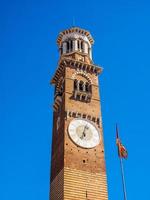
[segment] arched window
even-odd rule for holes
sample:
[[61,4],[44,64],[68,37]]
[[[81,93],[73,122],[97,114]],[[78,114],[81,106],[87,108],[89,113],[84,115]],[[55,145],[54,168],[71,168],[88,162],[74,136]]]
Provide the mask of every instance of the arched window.
[[76,79],[74,81],[74,90],[79,90],[85,92],[91,92],[91,84],[87,83],[89,82],[83,82],[81,79],[80,81]]
[[85,91],[88,92],[89,92],[89,84],[90,83],[86,82],[85,87]]
[[84,83],[85,82],[81,81],[79,83],[79,90],[82,91],[83,91],[83,90],[84,86],[83,88]]
[[83,79],[83,76],[81,80],[80,78],[82,77],[76,77],[76,79],[74,79],[73,88],[74,86],[73,91],[73,98],[76,100],[86,102],[90,102],[92,95],[92,86],[90,81],[85,77],[86,80]]

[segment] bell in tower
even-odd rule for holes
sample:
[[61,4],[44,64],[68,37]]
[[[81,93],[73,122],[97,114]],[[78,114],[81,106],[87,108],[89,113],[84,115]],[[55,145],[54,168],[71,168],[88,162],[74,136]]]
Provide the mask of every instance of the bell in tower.
[[51,81],[55,88],[53,111],[53,123],[52,144],[51,167],[50,194],[50,200],[108,200],[106,173],[104,153],[103,132],[101,116],[101,105],[100,101],[98,76],[102,73],[102,68],[94,64],[92,60],[92,45],[94,42],[91,34],[87,31],[77,27],[73,27],[62,32],[58,35],[57,43],[59,47],[60,57],[57,69]]

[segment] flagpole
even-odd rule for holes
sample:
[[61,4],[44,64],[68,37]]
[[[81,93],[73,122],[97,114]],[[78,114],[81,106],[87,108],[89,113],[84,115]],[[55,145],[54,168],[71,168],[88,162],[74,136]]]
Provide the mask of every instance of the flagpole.
[[124,196],[124,200],[127,200],[126,187],[125,180],[124,171],[122,159],[121,157],[119,158],[120,160],[121,174],[122,178],[123,190]]
[[[124,171],[122,158],[127,158],[127,151],[126,150],[121,143],[119,138],[118,127],[116,123],[116,143],[118,147],[118,154],[120,162],[121,174],[122,180],[123,192],[124,196],[124,200],[127,200],[126,187],[125,180]],[[122,154],[124,153],[121,151],[122,146],[123,147],[123,151],[124,150],[126,154]]]

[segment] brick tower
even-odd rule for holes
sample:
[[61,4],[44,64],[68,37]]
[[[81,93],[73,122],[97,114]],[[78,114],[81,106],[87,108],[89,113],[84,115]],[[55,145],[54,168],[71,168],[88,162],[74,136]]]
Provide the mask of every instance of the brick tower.
[[103,133],[101,117],[101,112],[99,91],[98,76],[102,72],[102,68],[92,63],[92,44],[95,42],[89,32],[78,27],[74,27],[61,32],[58,37],[57,42],[59,48],[60,56],[58,66],[51,82],[55,87],[54,101],[53,110],[54,110],[53,117],[53,128],[52,151],[51,165],[50,196],[50,200],[108,200],[105,163],[104,154]]

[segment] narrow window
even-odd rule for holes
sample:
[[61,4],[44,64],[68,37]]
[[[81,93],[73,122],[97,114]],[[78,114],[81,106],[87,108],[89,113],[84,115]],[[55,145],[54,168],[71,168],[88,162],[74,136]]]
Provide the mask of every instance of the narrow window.
[[80,81],[79,86],[79,90],[82,91],[83,91],[83,81]]
[[82,101],[84,101],[85,100],[85,96],[82,96]]
[[67,42],[67,52],[69,52],[69,42]]
[[78,41],[78,51],[80,48],[80,41],[78,39],[77,43]]
[[89,85],[86,81],[85,88],[86,92],[89,92]]
[[70,44],[70,48],[72,52],[73,49],[73,41],[71,39]]
[[77,86],[78,82],[75,78],[74,85],[74,90],[77,90]]
[[83,53],[83,41],[81,41],[81,49]]

